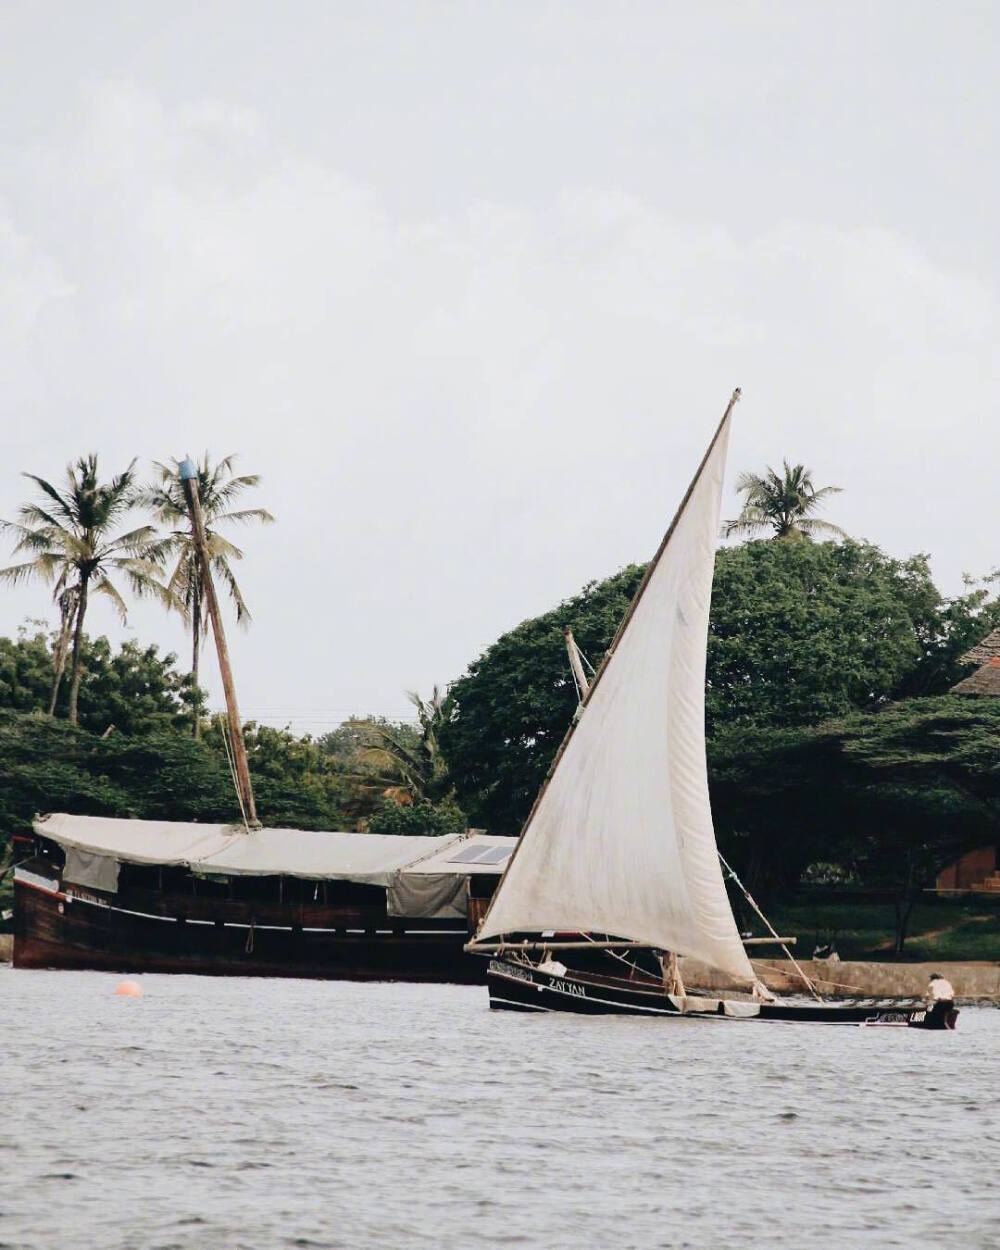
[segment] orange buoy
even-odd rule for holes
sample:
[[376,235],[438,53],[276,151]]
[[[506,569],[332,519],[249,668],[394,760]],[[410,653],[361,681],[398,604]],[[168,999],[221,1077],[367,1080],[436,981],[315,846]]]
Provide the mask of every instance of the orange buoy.
[[117,985],[115,992],[115,996],[136,997],[142,997],[143,993],[142,989],[139,983],[133,980],[124,980]]

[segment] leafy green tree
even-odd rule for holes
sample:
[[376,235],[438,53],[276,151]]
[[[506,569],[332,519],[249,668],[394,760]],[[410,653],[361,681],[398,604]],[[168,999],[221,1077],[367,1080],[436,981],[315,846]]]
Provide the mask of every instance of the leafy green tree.
[[[203,707],[204,693],[192,685],[190,677],[177,671],[175,655],[161,656],[156,645],[144,646],[130,639],[115,650],[104,636],[92,639],[85,633],[81,641],[82,677],[79,724],[97,733],[116,732],[134,736],[183,726],[190,719],[191,709]],[[54,650],[58,647],[58,635],[47,636],[41,629],[31,634],[22,626],[16,639],[0,638],[0,708],[24,711],[44,711],[48,700]]]
[[58,810],[72,810],[82,814],[123,815],[128,811],[128,798],[99,765],[95,754],[98,740],[84,730],[45,716],[0,710],[0,834],[28,829],[35,814]]
[[789,896],[812,863],[834,864],[860,887],[889,895],[894,909],[897,955],[903,951],[912,909],[939,872],[965,851],[1000,838],[1000,700],[944,696],[893,703],[873,713],[857,712],[814,728],[744,731],[731,729],[711,743],[709,757],[713,813],[721,850],[738,864],[746,885],[765,900]]
[[407,697],[416,709],[418,720],[417,728],[404,724],[392,724],[381,719],[352,721],[350,726],[360,734],[358,755],[361,762],[369,766],[375,774],[398,799],[405,795],[409,800],[435,799],[444,797],[450,788],[450,781],[440,742],[442,730],[452,715],[453,699],[435,686],[430,700],[426,701],[416,692],[407,692]]
[[370,833],[421,836],[430,836],[464,831],[468,825],[467,818],[454,799],[446,798],[437,803],[424,800],[402,805],[390,798],[385,798],[368,821],[368,829]]
[[751,536],[770,528],[775,537],[789,539],[810,538],[817,534],[843,536],[845,532],[835,525],[811,516],[831,494],[840,493],[841,487],[829,486],[816,489],[813,484],[811,471],[800,464],[791,467],[785,459],[781,476],[768,466],[763,476],[745,471],[737,480],[736,492],[745,496],[739,517],[723,524],[723,536]]
[[0,710],[0,859],[12,833],[29,829],[35,814],[64,810],[80,814],[157,819],[198,820],[232,820],[239,814],[224,762],[212,751],[175,732],[155,732],[134,739],[118,733],[104,739],[70,723],[43,715]]
[[960,661],[962,656],[1000,625],[1000,598],[996,593],[1000,583],[1000,572],[995,572],[978,580],[966,576],[966,593],[949,600],[939,599],[926,605],[926,611],[915,613],[922,654],[919,663],[904,679],[895,692],[896,697],[931,695],[946,692],[971,670]]
[[[810,865],[834,857],[829,844],[829,827],[824,819],[817,820],[817,809],[825,805],[828,791],[836,786],[837,746],[811,727],[745,729],[737,726],[721,732],[708,742],[708,762],[713,820],[720,850],[736,869],[747,888],[765,907],[793,891]],[[741,898],[737,891],[731,897],[739,909]]]
[[[21,505],[18,522],[0,521],[0,528],[15,537],[14,554],[29,556],[24,562],[0,570],[0,580],[13,585],[36,577],[52,585],[62,613],[61,650],[65,655],[65,642],[72,633],[71,683],[68,710],[70,723],[77,724],[84,624],[91,592],[110,598],[123,622],[127,617],[127,606],[113,579],[120,574],[137,596],[151,594],[172,607],[175,598],[158,579],[155,532],[150,525],[116,533],[135,501],[134,459],[124,472],[105,483],[100,482],[97,455],[90,455],[68,465],[65,484],[60,490],[38,475],[24,473],[39,489],[40,500]],[[55,706],[60,674],[58,648],[51,707]]]
[[[376,807],[377,798],[375,792],[359,801],[354,774],[308,735],[300,737],[286,730],[249,722],[243,729],[252,781],[260,817],[263,822],[273,826],[332,830],[350,828]],[[225,717],[215,716],[209,726],[203,739],[221,759],[226,757]]]
[[475,822],[497,833],[517,833],[576,708],[577,699],[566,656],[564,629],[569,624],[580,647],[595,664],[603,656],[641,580],[643,568],[632,565],[603,582],[588,584],[581,593],[544,615],[524,622],[496,641],[449,689],[455,710],[440,729],[440,742],[459,801]]
[[941,634],[943,602],[932,580],[925,556],[895,561],[873,546],[848,540],[843,543],[751,543],[717,552],[710,621],[706,705],[709,734],[731,725],[778,727],[818,723],[856,708],[871,709],[900,693]]
[[1000,840],[1000,700],[943,696],[895,703],[873,716],[850,716],[827,732],[837,735],[845,763],[843,797],[846,818],[841,825],[840,858],[867,886],[890,890],[896,915],[896,953],[902,953],[912,909],[943,868],[967,850]]
[[[29,634],[27,626],[21,626],[16,639],[0,636],[0,708],[19,711],[40,711],[45,709],[49,698],[52,674],[52,656],[47,635],[42,627]],[[44,626],[44,622],[30,622],[37,626]]]
[[96,733],[106,734],[110,731],[134,737],[186,727],[192,715],[204,711],[205,693],[194,685],[191,676],[177,671],[175,654],[160,655],[156,644],[144,645],[128,639],[115,651],[103,636],[93,640],[83,639],[84,674],[81,686],[80,724]]
[[112,784],[126,796],[127,810],[121,814],[143,819],[214,822],[234,822],[239,820],[239,810],[232,781],[225,763],[218,754],[184,733],[159,730],[134,737],[119,734],[97,739],[93,750],[94,768],[100,768]]
[[[916,690],[927,694],[946,691],[960,651],[988,632],[1000,606],[980,590],[960,601],[945,602],[934,585],[924,555],[897,562],[872,545],[847,540],[842,543],[751,543],[717,552],[708,649],[706,703],[708,734],[816,724],[856,709],[871,709]],[[459,800],[474,820],[498,832],[517,832],[573,715],[576,701],[565,654],[563,627],[569,624],[585,652],[596,664],[603,657],[644,571],[634,565],[539,618],[524,623],[492,645],[451,688],[454,712],[441,731],[441,744]]]
[[[207,612],[194,539],[184,489],[179,477],[179,462],[173,459],[169,465],[155,462],[158,481],[141,492],[141,500],[170,531],[166,538],[160,540],[157,550],[174,565],[168,587],[184,609],[191,629],[192,645],[191,673],[194,684],[198,685],[200,649],[208,628]],[[197,466],[199,494],[212,572],[225,589],[235,609],[237,622],[242,625],[250,624],[251,615],[233,571],[233,562],[243,559],[243,552],[220,532],[220,528],[275,521],[272,514],[261,508],[240,509],[233,506],[239,496],[260,483],[259,475],[234,475],[235,456],[231,454],[212,466],[207,451]],[[194,736],[199,737],[201,720],[196,714],[193,723]]]

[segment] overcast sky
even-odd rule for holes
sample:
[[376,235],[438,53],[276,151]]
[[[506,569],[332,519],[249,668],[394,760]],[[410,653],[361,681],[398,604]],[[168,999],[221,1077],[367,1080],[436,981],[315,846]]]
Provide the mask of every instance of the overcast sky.
[[[998,565],[998,47],[1000,9],[992,3],[762,4],[472,2],[146,2],[3,0],[0,47],[3,185],[0,189],[0,516],[10,518],[29,491],[21,469],[58,479],[70,459],[96,449],[108,475],[132,459],[237,452],[279,524],[246,533],[239,576],[256,622],[231,640],[244,715],[319,733],[353,713],[407,714],[403,690],[447,683],[502,632],[655,548],[734,386],[741,385],[724,514],[736,513],[735,474],[789,457],[844,488],[825,515],[898,556],[926,550],[945,592]],[[131,612],[132,635],[187,654],[181,623],[144,604]],[[42,588],[0,591],[0,633],[52,610]],[[123,637],[108,606],[94,604],[89,629]]]

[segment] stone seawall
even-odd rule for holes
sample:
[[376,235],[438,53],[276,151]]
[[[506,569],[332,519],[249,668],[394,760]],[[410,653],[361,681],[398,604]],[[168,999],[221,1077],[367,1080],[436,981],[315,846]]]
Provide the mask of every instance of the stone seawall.
[[[929,974],[936,971],[950,980],[959,999],[1000,1003],[1000,962],[972,961],[921,963],[830,962],[823,960],[799,960],[799,964],[825,997],[873,996],[878,997],[920,997],[925,993]],[[754,967],[763,982],[776,993],[800,992],[804,987],[789,963],[784,960],[753,960]],[[686,983],[714,990],[744,988],[726,975],[691,960],[680,959],[680,967]]]

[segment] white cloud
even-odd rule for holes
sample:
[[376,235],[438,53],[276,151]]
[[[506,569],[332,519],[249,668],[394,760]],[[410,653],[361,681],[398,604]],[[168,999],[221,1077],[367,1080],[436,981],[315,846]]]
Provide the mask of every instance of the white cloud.
[[8,209],[0,200],[0,385],[9,402],[23,399],[40,319],[47,308],[56,301],[68,299],[74,292],[55,260],[35,245],[29,237],[17,229]]
[[[745,238],[721,222],[690,223],[614,186],[567,188],[541,205],[477,201],[444,215],[411,219],[391,210],[377,192],[315,156],[274,145],[262,116],[212,99],[169,106],[133,82],[92,82],[83,93],[76,128],[22,162],[16,228],[0,226],[0,248],[14,258],[3,304],[15,374],[38,420],[0,484],[0,516],[11,511],[22,489],[15,467],[53,474],[68,457],[98,446],[111,468],[135,455],[242,451],[245,468],[265,474],[260,498],[279,515],[281,525],[246,537],[245,585],[257,622],[236,644],[247,708],[324,707],[334,713],[403,706],[397,691],[451,678],[504,628],[654,547],[733,385],[745,387],[733,469],[792,456],[845,488],[830,516],[902,554],[926,547],[938,553],[952,589],[962,568],[988,568],[989,545],[971,536],[961,507],[972,473],[967,447],[982,434],[996,384],[997,292],[979,278],[934,266],[914,243],[882,228],[786,220]],[[178,630],[142,608],[136,627],[179,644]],[[954,525],[925,505],[953,491]],[[11,629],[25,609],[8,598],[0,627]]]

